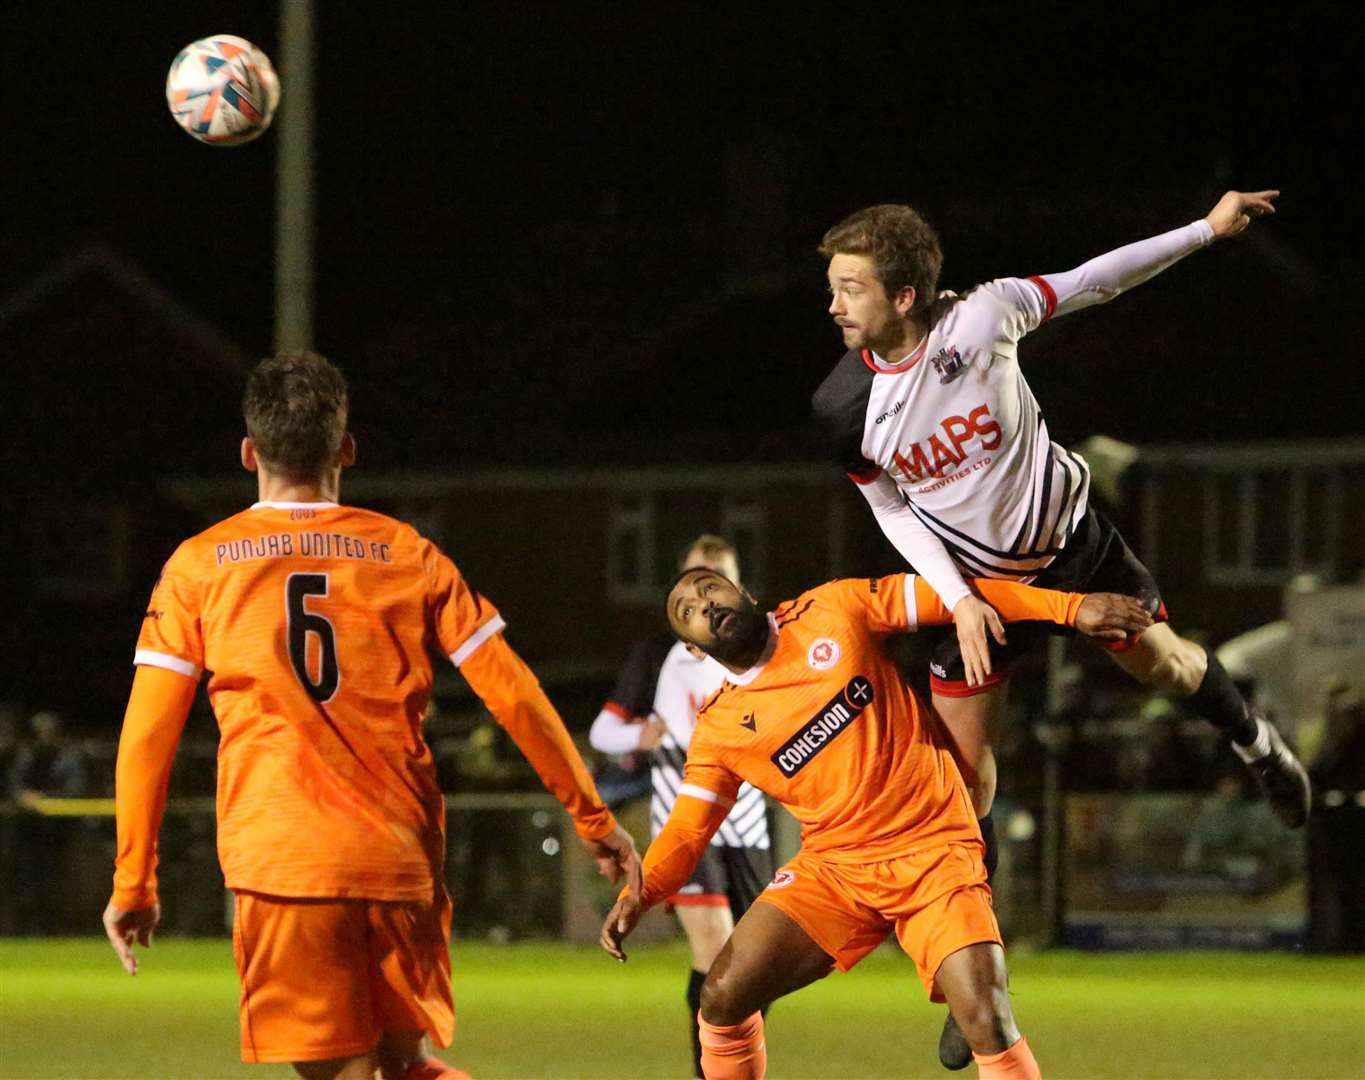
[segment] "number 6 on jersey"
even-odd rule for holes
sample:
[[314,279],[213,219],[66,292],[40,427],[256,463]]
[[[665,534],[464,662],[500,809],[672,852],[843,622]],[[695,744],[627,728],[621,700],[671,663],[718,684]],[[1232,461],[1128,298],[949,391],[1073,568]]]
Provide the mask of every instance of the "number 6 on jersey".
[[[287,644],[291,664],[300,682],[315,701],[324,705],[335,696],[340,684],[340,674],[337,659],[335,631],[330,621],[323,615],[308,611],[306,601],[308,596],[327,597],[329,586],[328,575],[324,573],[291,573],[286,582]],[[318,679],[314,680],[310,671],[308,652],[308,637],[310,633],[316,636],[318,643]]]

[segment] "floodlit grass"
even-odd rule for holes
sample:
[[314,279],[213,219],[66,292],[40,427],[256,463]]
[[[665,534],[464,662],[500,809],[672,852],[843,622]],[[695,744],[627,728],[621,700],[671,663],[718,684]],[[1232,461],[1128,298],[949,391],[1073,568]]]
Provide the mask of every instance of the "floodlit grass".
[[[1365,961],[1242,954],[1100,955],[1054,952],[1010,956],[1015,1011],[1048,1080],[1357,1080],[1365,1075]],[[7,1078],[180,1080],[294,1075],[285,1066],[245,1066],[237,1061],[237,988],[228,941],[165,939],[145,955],[141,975],[126,978],[102,939],[0,942],[0,1076]],[[505,1078],[677,1079],[689,1075],[685,1015],[686,951],[677,945],[639,949],[624,968],[596,950],[551,943],[497,946],[459,942],[455,948],[456,1044],[445,1056],[482,1080]],[[926,1002],[910,963],[884,949],[848,975],[836,975],[778,1004],[768,1019],[770,1077],[839,1080],[888,1077],[947,1079],[934,1056],[943,1010]]]

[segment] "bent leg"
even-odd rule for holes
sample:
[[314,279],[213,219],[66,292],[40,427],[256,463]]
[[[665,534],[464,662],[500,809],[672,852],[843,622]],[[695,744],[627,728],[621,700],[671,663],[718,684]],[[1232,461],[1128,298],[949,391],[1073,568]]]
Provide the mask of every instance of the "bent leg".
[[1215,655],[1196,643],[1178,636],[1167,624],[1159,623],[1151,627],[1127,649],[1109,652],[1117,664],[1139,681],[1168,691],[1187,700],[1193,709],[1229,737],[1237,754],[1253,774],[1280,820],[1292,829],[1301,826],[1310,814],[1311,790],[1306,771],[1272,724],[1243,698]]
[[704,1020],[715,1025],[735,1024],[765,1008],[777,999],[824,977],[833,969],[834,961],[796,922],[774,905],[757,901],[738,923],[729,940],[712,964],[702,991],[701,1015]]
[[946,998],[959,1027],[971,1046],[981,1080],[1041,1080],[1041,1073],[1026,1040],[1020,1035],[1013,1016],[1007,989],[1007,971],[1002,946],[992,942],[972,945],[950,954],[939,967],[935,981]]
[[770,903],[755,903],[742,919],[712,965],[702,989],[699,1019],[702,1069],[707,1080],[762,1080],[766,1071],[766,1047],[763,1040],[763,1010],[775,1000],[827,975],[835,962],[794,920]]
[[688,1010],[688,1020],[695,1077],[702,1077],[702,1048],[699,1021],[702,988],[708,971],[733,930],[735,923],[728,901],[725,905],[682,905],[675,907],[675,912],[686,934],[691,953],[692,962],[689,974],[686,998]]
[[967,785],[978,817],[983,817],[990,813],[996,788],[996,764],[991,745],[992,739],[1004,716],[1009,682],[1002,682],[980,693],[967,696],[948,696],[936,692],[931,694],[933,709],[942,722],[949,737],[950,748]]
[[959,1027],[975,1054],[991,1054],[1003,1052],[1019,1039],[1019,1033],[1013,1017],[1007,989],[1007,973],[1003,949],[995,942],[983,942],[960,949],[945,958],[935,975],[936,986],[942,992]]

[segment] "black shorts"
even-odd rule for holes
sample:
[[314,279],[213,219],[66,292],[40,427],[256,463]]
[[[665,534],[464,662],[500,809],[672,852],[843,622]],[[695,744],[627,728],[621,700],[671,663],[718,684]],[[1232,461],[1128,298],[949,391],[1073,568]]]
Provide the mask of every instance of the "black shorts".
[[[1129,548],[1112,522],[1090,507],[1060,556],[1032,581],[1033,586],[1071,592],[1113,592],[1136,597],[1145,604],[1157,622],[1166,621],[1167,614],[1154,577]],[[1023,622],[1006,626],[1007,645],[1000,646],[988,635],[993,674],[976,687],[968,687],[955,628],[952,624],[927,631],[931,637],[930,682],[932,692],[946,696],[970,696],[991,688],[1008,678],[1010,667],[1051,633],[1074,634],[1072,629],[1038,622]],[[1137,640],[1136,636],[1120,641],[1099,643],[1113,651],[1125,651]]]
[[771,848],[721,846],[708,845],[687,884],[666,901],[671,907],[700,906],[728,907],[736,923],[769,883],[775,872],[775,862]]

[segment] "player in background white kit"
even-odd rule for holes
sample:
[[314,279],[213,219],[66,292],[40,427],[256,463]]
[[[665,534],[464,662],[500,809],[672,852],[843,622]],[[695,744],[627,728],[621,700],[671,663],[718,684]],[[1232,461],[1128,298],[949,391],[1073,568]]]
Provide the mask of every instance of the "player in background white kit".
[[[960,296],[937,290],[942,254],[935,231],[909,206],[881,205],[857,212],[827,232],[818,250],[829,262],[830,311],[849,350],[814,395],[814,407],[840,465],[860,487],[885,535],[953,612],[956,633],[943,635],[930,662],[932,703],[951,733],[990,848],[994,844],[988,815],[996,786],[990,729],[1003,712],[1009,661],[1035,634],[1012,626],[1008,644],[998,614],[966,586],[963,575],[1005,578],[1056,589],[1121,592],[1148,600],[1159,622],[1110,653],[1138,681],[1187,699],[1196,711],[1222,730],[1260,783],[1280,819],[1295,828],[1309,813],[1309,784],[1304,770],[1272,725],[1244,701],[1214,655],[1169,628],[1155,582],[1112,526],[1089,506],[1089,469],[1083,459],[1050,440],[1043,417],[1018,364],[1017,342],[1048,319],[1111,299],[1195,251],[1245,230],[1253,218],[1273,213],[1277,191],[1227,192],[1205,219],[1097,257],[1068,272],[990,281]],[[960,1067],[971,1059],[950,1051],[951,1017],[940,1050],[945,1066]]]
[[[715,660],[678,640],[670,629],[637,643],[618,678],[618,683],[590,730],[590,742],[596,751],[613,754],[651,751],[651,838],[660,832],[676,801],[697,712],[721,686],[729,672]],[[697,1019],[702,985],[712,964],[740,918],[771,879],[775,870],[769,835],[765,796],[746,783],[688,882],[668,902],[684,929],[692,955],[687,994],[695,1076],[701,1077],[701,1050]],[[740,581],[736,548],[718,536],[704,534],[687,546],[678,570],[703,567]]]

